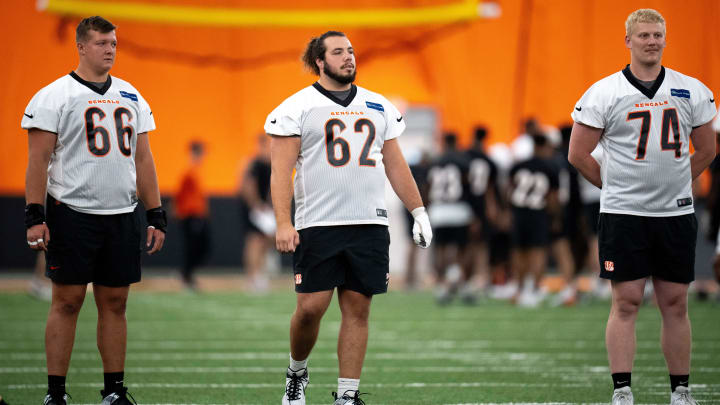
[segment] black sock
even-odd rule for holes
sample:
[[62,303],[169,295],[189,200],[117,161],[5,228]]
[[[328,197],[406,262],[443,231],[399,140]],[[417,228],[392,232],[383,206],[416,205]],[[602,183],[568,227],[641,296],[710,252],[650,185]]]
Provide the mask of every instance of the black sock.
[[671,392],[674,392],[678,386],[682,386],[687,387],[689,386],[689,375],[674,375],[670,374],[669,377],[670,375]]
[[625,373],[614,373],[611,375],[613,381],[614,389],[616,389],[624,387],[630,387],[631,385],[631,374],[632,373],[629,372]]
[[104,373],[104,391],[108,394],[120,391],[121,388],[123,387],[124,371],[120,371],[122,372]]
[[54,396],[61,396],[66,393],[65,386],[66,380],[66,376],[48,375],[48,393]]

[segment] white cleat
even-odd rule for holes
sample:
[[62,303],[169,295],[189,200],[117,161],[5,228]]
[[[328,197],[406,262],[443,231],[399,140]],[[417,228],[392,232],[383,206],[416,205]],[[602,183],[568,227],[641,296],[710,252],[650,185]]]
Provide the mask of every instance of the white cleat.
[[288,367],[286,377],[286,388],[285,393],[282,399],[282,405],[305,405],[305,390],[309,382],[309,374],[306,368],[294,371],[289,368]]
[[630,387],[626,386],[615,390],[612,399],[612,405],[633,405],[634,401],[632,392]]
[[684,386],[678,386],[675,390],[671,395],[671,405],[698,405],[697,401],[691,396],[689,388]]

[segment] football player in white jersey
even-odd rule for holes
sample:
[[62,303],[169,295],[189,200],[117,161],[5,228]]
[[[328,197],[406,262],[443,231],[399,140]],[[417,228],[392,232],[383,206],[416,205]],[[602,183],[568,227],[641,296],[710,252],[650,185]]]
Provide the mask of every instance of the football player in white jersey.
[[105,386],[101,392],[103,404],[130,405],[123,383],[127,328],[125,310],[130,284],[140,281],[141,228],[136,206],[139,198],[147,209],[149,227],[146,232],[148,253],[159,251],[164,243],[166,220],[161,204],[154,163],[150,149],[147,132],[156,128],[150,107],[130,83],[109,75],[115,59],[117,42],[114,25],[100,16],[82,19],[76,30],[76,43],[79,56],[78,66],[73,72],[58,79],[35,94],[25,110],[21,126],[28,130],[29,154],[26,182],[26,200],[25,219],[28,245],[33,249],[47,251],[47,275],[53,282],[52,300],[46,327],[46,348],[49,389],[43,405],[64,405],[66,401],[65,382],[70,360],[78,315],[86,294],[87,284],[91,282],[98,312],[97,342],[103,363]]
[[[695,404],[688,390],[691,344],[691,333],[687,310],[687,286],[693,280],[697,223],[694,214],[691,183],[710,163],[715,155],[715,144],[711,121],[716,113],[713,94],[701,82],[661,65],[666,33],[665,20],[656,10],[640,9],[630,14],[626,22],[625,44],[630,51],[631,61],[626,68],[595,83],[579,100],[572,114],[574,122],[569,155],[570,162],[591,182],[602,189],[599,228],[599,254],[601,277],[612,280],[612,305],[606,329],[606,343],[614,387],[613,404],[633,404],[630,380],[635,350],[635,320],[642,300],[646,277],[651,277],[662,318],[661,344],[670,375],[671,404]],[[601,165],[590,155],[599,141],[604,152]],[[694,153],[690,155],[689,142],[693,143]]]
[[[422,247],[429,247],[432,237],[429,220],[419,193],[396,139],[406,128],[402,115],[385,97],[354,85],[356,70],[354,50],[348,38],[341,32],[329,31],[310,41],[303,56],[304,65],[320,77],[318,81],[289,97],[268,115],[264,129],[271,137],[271,196],[277,222],[276,247],[281,252],[294,252],[294,266],[297,306],[291,320],[290,337],[290,362],[286,376],[286,390],[281,402],[285,405],[305,405],[305,389],[309,380],[307,361],[318,335],[321,318],[330,304],[334,289],[337,288],[342,319],[338,341],[339,376],[335,404],[360,404],[359,381],[368,339],[368,320],[372,295],[387,292],[389,245],[388,220],[384,197],[386,176],[396,193],[415,219],[413,238]],[[293,227],[290,210],[293,193],[293,168],[296,172],[294,183],[294,197],[296,208]]]

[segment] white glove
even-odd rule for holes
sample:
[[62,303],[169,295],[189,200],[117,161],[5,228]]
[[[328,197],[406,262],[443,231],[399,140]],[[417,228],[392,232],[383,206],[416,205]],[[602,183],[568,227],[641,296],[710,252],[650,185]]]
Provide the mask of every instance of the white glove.
[[414,219],[414,222],[412,230],[414,243],[422,248],[426,248],[430,246],[433,234],[430,223],[429,217],[426,211],[425,207],[418,207],[411,212]]

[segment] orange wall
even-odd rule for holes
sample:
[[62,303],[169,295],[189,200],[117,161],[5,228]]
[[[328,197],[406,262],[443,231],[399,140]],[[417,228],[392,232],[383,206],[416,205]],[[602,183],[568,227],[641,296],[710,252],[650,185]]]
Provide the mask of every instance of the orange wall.
[[[591,83],[622,68],[630,59],[624,44],[624,19],[636,7],[623,0],[521,0],[501,2],[502,18],[450,25],[396,29],[346,30],[357,51],[358,84],[393,98],[400,97],[409,102],[435,105],[441,113],[443,128],[457,130],[466,142],[475,123],[485,123],[491,130],[492,141],[513,139],[518,130],[521,118],[533,115],[549,125],[567,122],[575,102]],[[173,193],[186,163],[186,144],[199,137],[208,143],[208,156],[203,174],[205,184],[213,194],[232,194],[238,179],[238,169],[252,153],[266,115],[287,96],[314,81],[314,77],[303,70],[298,59],[308,39],[325,29],[244,29],[165,26],[114,20],[118,27],[118,59],[112,73],[133,83],[151,104],[158,128],[150,137],[163,193]],[[5,2],[0,17],[0,90],[0,194],[22,195],[27,157],[26,135],[19,126],[24,107],[38,89],[75,68],[74,28],[78,19],[71,19],[63,26],[58,16],[38,12],[30,1]],[[652,0],[642,4],[662,12],[668,23],[668,44],[663,64],[700,79],[717,94],[720,87],[720,29],[720,2],[713,0],[688,1]],[[369,5],[374,7],[442,3],[449,1],[353,1],[353,7]],[[335,1],[304,2],[302,7],[334,7]],[[213,4],[248,6],[248,2],[225,0]],[[295,2],[277,0],[272,7],[284,4],[294,8]],[[184,4],[204,2],[188,0]]]

